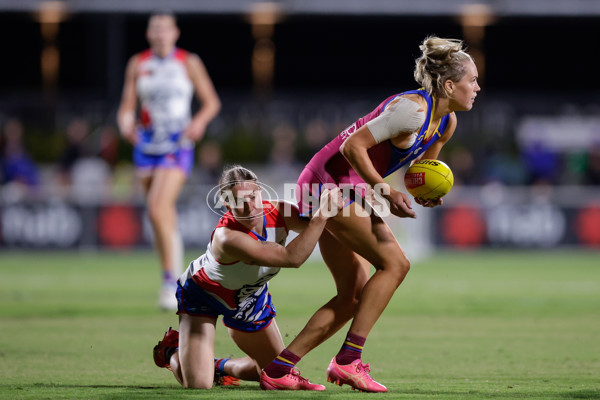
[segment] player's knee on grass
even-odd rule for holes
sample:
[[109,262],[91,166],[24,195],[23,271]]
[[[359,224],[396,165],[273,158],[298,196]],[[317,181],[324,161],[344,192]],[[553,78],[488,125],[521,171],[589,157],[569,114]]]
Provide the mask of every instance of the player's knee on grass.
[[200,376],[195,376],[184,379],[183,388],[194,389],[211,389],[213,385],[213,378],[211,375],[210,379]]
[[[199,365],[195,365],[190,371],[190,366],[181,370],[183,382],[182,385],[184,388],[195,389],[211,389],[213,385],[214,374],[212,370],[211,371],[207,371]],[[181,363],[179,367],[182,367]]]

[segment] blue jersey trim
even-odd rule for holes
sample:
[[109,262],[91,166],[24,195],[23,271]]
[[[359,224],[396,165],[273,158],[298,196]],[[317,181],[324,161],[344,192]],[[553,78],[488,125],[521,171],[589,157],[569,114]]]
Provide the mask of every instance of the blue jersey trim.
[[401,93],[400,95],[409,94],[418,94],[427,100],[428,111],[426,119],[418,134],[417,138],[413,144],[409,149],[400,149],[394,146],[390,140],[388,140],[391,153],[388,168],[383,177],[388,176],[410,162],[428,149],[444,132],[447,126],[449,119],[449,115],[442,117],[438,128],[439,136],[434,132],[427,143],[423,146],[423,141],[425,137],[425,133],[430,123],[433,111],[433,97],[426,91],[421,89],[419,90],[413,90]]
[[267,225],[266,216],[263,211],[263,229],[265,233],[265,237],[262,236],[255,232],[251,230],[249,231],[252,233],[261,241],[267,241],[268,237]]

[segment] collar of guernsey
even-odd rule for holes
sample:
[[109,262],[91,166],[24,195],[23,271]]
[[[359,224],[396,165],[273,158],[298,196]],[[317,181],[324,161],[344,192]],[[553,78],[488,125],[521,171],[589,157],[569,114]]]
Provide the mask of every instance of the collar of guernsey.
[[407,91],[391,98],[384,106],[382,112],[390,102],[399,96],[407,94],[417,94],[426,99],[429,111],[426,116],[426,119],[421,128],[415,141],[411,147],[407,149],[400,149],[394,146],[390,139],[388,142],[391,149],[391,157],[388,169],[385,174],[386,177],[415,159],[424,152],[439,138],[443,135],[447,126],[449,119],[449,114],[442,117],[438,125],[429,137],[425,138],[426,131],[427,132],[435,112],[435,98],[422,88],[417,90]]
[[[284,218],[278,211],[268,200],[262,200],[263,212],[263,225],[264,237],[257,233],[249,229],[236,220],[229,210],[219,221],[219,222],[215,228],[224,227],[246,233],[256,240],[263,241],[267,241],[269,236],[268,232],[268,228],[284,227],[287,234],[288,230]],[[211,243],[212,241],[212,234],[211,236]]]

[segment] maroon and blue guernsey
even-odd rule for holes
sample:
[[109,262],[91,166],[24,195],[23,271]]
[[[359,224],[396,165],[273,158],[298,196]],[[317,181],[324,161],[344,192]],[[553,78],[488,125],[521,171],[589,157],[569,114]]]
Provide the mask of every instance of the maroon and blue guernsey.
[[434,131],[426,140],[425,137],[435,111],[435,102],[433,96],[423,89],[404,92],[388,97],[371,112],[358,120],[346,129],[314,155],[301,174],[297,183],[296,195],[302,215],[309,215],[315,203],[308,200],[306,196],[317,196],[321,186],[325,184],[332,184],[339,186],[365,187],[365,182],[352,167],[339,150],[345,140],[358,129],[381,114],[386,108],[388,104],[402,95],[411,94],[417,94],[426,99],[428,106],[428,112],[421,128],[416,134],[416,138],[410,148],[402,149],[395,147],[389,139],[375,145],[368,150],[369,157],[374,167],[382,177],[386,177],[417,158],[444,134],[449,120],[449,114],[443,117]]

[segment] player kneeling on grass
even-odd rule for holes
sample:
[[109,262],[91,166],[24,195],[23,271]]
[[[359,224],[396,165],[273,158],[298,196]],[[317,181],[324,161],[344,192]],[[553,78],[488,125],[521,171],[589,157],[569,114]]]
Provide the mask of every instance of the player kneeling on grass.
[[[259,381],[261,370],[284,349],[284,344],[275,320],[276,313],[268,288],[268,281],[278,273],[280,268],[299,268],[312,252],[329,218],[335,216],[343,206],[342,196],[338,189],[322,193],[319,209],[308,222],[300,217],[297,209],[289,203],[264,200],[255,174],[246,168],[235,166],[224,171],[219,184],[220,194],[226,201],[228,212],[221,218],[212,235],[205,254],[193,261],[179,279],[177,294],[179,322],[179,332],[170,329],[154,349],[154,359],[157,366],[169,368],[180,383],[187,388],[210,388],[215,384],[235,384],[237,379]],[[230,336],[247,357],[236,359],[214,359],[214,344],[216,322],[219,315],[223,315],[223,322],[228,327]],[[274,389],[303,390],[325,390],[323,385],[313,384],[301,376],[295,368],[288,374],[272,382]],[[285,247],[288,229],[301,233]]]

